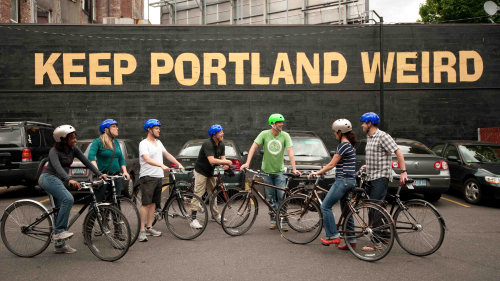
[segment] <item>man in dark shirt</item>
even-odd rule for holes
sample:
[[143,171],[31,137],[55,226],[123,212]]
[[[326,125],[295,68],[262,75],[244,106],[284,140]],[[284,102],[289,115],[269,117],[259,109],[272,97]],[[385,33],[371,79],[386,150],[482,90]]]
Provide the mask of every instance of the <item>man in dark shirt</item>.
[[[227,170],[232,163],[230,160],[226,160],[225,155],[225,147],[223,141],[223,137],[224,135],[222,126],[218,125],[214,125],[209,128],[208,133],[210,138],[203,143],[198,156],[195,166],[194,174],[195,176],[195,181],[194,194],[201,198],[206,191],[211,192],[215,186],[217,178],[213,177],[214,171],[214,165],[223,165],[223,169]],[[198,200],[194,199],[191,203],[192,219],[190,226],[194,228],[202,228],[202,226],[196,218],[197,211],[200,211]],[[221,216],[217,208],[217,204],[214,204],[214,217],[220,221]],[[218,200],[211,195],[210,200]]]

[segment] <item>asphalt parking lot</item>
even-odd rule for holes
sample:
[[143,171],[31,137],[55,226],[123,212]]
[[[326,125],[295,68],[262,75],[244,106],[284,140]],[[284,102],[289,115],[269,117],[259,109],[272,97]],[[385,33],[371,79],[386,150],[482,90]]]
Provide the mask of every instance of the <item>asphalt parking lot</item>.
[[[500,219],[499,201],[490,201],[480,206],[468,205],[458,194],[445,194],[435,205],[444,216],[448,228],[443,245],[437,253],[427,257],[416,257],[406,253],[396,242],[389,256],[379,262],[369,263],[357,259],[349,252],[340,251],[332,246],[324,247],[318,239],[307,245],[295,245],[282,238],[277,230],[268,230],[268,216],[262,209],[252,229],[245,235],[238,237],[227,236],[219,225],[212,221],[201,236],[191,241],[182,241],[170,234],[164,222],[159,223],[157,229],[163,232],[162,237],[151,237],[147,243],[136,242],[121,260],[112,263],[99,261],[83,243],[81,232],[82,215],[71,230],[76,235],[68,242],[79,251],[75,254],[54,254],[52,246],[35,258],[20,258],[12,254],[0,242],[0,280],[120,280],[318,280],[500,280]],[[31,198],[49,207],[47,196],[29,194],[26,187],[0,188],[0,207],[1,213],[10,203],[23,198]],[[73,209],[75,213],[82,206],[76,205]]]

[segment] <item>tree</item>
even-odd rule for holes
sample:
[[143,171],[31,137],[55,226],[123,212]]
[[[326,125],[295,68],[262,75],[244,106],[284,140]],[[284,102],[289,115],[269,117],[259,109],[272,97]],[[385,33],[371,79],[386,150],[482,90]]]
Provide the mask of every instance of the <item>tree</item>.
[[[425,4],[420,4],[419,13],[422,19],[421,22],[432,23],[437,23],[450,21],[458,23],[490,23],[489,16],[484,10],[484,4],[488,0],[426,0]],[[500,23],[500,14],[498,13],[494,16],[490,18],[497,23]],[[498,5],[499,0],[493,1]],[[467,18],[475,18],[475,19],[462,20]],[[454,20],[459,20],[461,21],[452,21]],[[481,18],[476,18],[477,17],[483,17]]]

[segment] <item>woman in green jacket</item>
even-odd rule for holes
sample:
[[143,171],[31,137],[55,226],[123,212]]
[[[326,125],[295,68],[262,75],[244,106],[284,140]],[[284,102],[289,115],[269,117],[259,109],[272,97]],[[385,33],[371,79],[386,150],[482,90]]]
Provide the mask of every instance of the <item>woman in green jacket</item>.
[[[100,172],[104,174],[115,175],[120,174],[120,169],[122,174],[127,180],[131,179],[127,171],[124,157],[119,142],[116,138],[118,135],[118,122],[112,119],[107,119],[100,123],[99,130],[101,135],[92,142],[88,156],[89,160],[98,168]],[[111,187],[111,184],[106,184],[101,188],[99,192],[96,192],[96,198],[98,202],[102,202],[107,189]],[[117,195],[121,195],[122,180],[115,181],[115,186]]]

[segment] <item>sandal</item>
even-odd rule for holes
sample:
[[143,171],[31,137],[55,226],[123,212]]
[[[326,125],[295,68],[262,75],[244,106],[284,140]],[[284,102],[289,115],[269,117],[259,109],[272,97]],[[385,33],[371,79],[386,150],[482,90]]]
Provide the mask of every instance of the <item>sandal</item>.
[[373,245],[371,246],[364,246],[362,249],[362,251],[369,251],[382,250],[383,246],[382,248],[382,245]]

